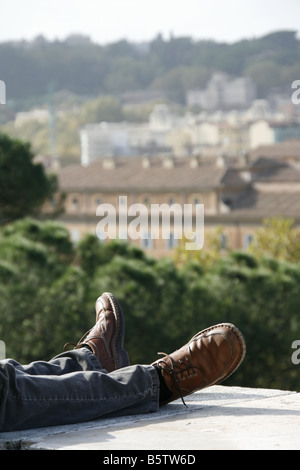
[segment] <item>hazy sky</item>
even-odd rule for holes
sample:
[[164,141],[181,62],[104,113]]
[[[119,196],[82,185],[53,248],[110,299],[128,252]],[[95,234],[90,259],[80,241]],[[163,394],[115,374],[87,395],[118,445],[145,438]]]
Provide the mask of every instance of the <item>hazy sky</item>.
[[42,33],[48,40],[63,39],[71,33],[80,33],[89,35],[93,41],[104,44],[126,38],[132,41],[152,40],[159,32],[167,39],[171,33],[175,36],[188,36],[198,39],[211,39],[230,42],[245,38],[257,37],[276,30],[285,29],[300,30],[300,0],[0,0],[0,41],[19,39],[31,39]]

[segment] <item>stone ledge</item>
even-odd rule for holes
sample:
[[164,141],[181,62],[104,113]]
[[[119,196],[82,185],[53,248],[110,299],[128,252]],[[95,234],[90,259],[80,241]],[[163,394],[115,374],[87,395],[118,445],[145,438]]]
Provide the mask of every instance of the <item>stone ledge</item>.
[[300,449],[299,433],[300,429],[300,393],[282,390],[219,386],[214,386],[186,397],[187,408],[178,400],[163,407],[156,413],[115,418],[107,418],[74,425],[38,429],[0,434],[0,449],[61,450],[101,450],[105,451],[124,450],[239,450],[261,450],[293,450]]

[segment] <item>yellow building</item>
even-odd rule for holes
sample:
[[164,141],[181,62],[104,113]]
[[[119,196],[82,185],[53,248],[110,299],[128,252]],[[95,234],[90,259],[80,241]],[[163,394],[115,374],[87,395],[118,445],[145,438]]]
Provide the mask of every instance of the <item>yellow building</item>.
[[[93,233],[103,238],[127,238],[128,241],[148,250],[157,257],[170,253],[170,249],[176,245],[180,237],[187,234],[183,230],[185,207],[192,211],[193,226],[189,227],[194,237],[202,227],[197,223],[198,208],[204,208],[204,250],[205,248],[205,234],[219,226],[223,228],[222,241],[224,248],[237,249],[247,248],[256,230],[261,224],[263,218],[280,215],[294,218],[297,224],[300,220],[300,170],[296,165],[269,158],[260,158],[256,156],[256,160],[245,166],[228,167],[217,160],[204,160],[194,157],[187,158],[153,157],[149,158],[135,157],[100,159],[86,166],[73,165],[60,169],[58,174],[60,191],[65,193],[65,211],[60,219],[69,229],[72,239],[77,243],[86,233]],[[163,208],[168,212],[170,224],[169,235],[163,236],[161,226],[155,236],[149,231],[151,215]],[[140,226],[140,236],[131,237],[127,226],[132,222],[137,230],[138,217],[142,214],[138,210],[143,211],[148,221],[147,232]],[[115,215],[116,225],[108,227],[100,226],[107,207]],[[157,222],[162,224],[162,211]],[[180,225],[178,214],[182,216]]]

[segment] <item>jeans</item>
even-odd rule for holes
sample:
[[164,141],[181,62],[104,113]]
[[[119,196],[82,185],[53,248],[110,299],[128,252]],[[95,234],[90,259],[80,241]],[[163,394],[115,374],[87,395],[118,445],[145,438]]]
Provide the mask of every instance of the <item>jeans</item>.
[[88,421],[112,414],[116,416],[154,412],[158,410],[159,404],[159,379],[156,371],[152,365],[138,365],[130,366],[108,373],[103,369],[94,354],[86,348],[82,348],[62,353],[48,362],[39,361],[23,366],[11,358],[0,362],[0,431],[11,431],[50,426],[71,424]]

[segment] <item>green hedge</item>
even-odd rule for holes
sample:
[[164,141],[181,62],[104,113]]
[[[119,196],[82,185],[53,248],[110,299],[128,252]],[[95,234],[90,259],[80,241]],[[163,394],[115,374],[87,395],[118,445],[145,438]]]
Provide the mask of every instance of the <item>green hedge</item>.
[[300,263],[291,263],[268,258],[258,259],[248,253],[234,252],[218,259],[212,266],[203,268],[199,262],[190,262],[179,268],[170,258],[156,260],[147,256],[139,249],[117,241],[104,244],[92,236],[87,236],[77,247],[71,244],[67,231],[57,223],[24,219],[2,230],[0,241],[0,338],[6,343],[7,355],[21,362],[29,362],[36,359],[48,359],[62,351],[64,344],[69,341],[76,342],[95,322],[94,305],[97,297],[104,291],[110,291],[117,297],[124,311],[126,327],[125,346],[129,353],[131,363],[148,363],[157,359],[157,352],[170,352],[179,347],[198,331],[219,322],[232,322],[241,329],[247,343],[247,355],[239,371],[226,383],[235,385],[300,390],[300,366],[292,362],[292,343],[300,338],[299,312],[300,308]]

